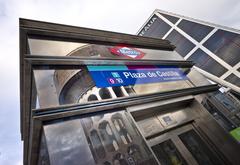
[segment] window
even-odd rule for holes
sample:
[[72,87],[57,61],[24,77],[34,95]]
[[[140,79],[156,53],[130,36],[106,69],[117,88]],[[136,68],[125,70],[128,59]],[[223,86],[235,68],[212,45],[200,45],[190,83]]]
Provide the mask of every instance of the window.
[[108,99],[112,98],[112,97],[108,89],[106,88],[102,88],[99,90],[99,94],[102,99]]
[[166,18],[168,20],[174,24],[179,20],[179,18],[172,16],[171,16],[167,14],[159,13]]
[[203,165],[219,165],[223,163],[220,163],[216,157],[207,147],[204,142],[198,135],[195,131],[191,130],[187,132],[182,134],[179,136],[182,141],[184,144],[192,154],[198,163],[198,164]]
[[166,23],[161,19],[156,16],[153,16],[149,22],[148,22],[140,33],[139,35],[144,36],[156,38],[161,38],[170,30],[171,26]]
[[114,92],[117,97],[121,97],[125,96],[125,95],[122,89],[124,87],[112,87],[112,88]]
[[234,125],[229,121],[230,120],[223,115],[225,114],[221,114],[223,113],[217,109],[215,105],[210,102],[209,99],[207,99],[202,103],[203,105],[210,114],[211,112],[211,115],[215,118],[219,125],[225,129],[225,130],[229,131],[233,129],[234,127]]
[[197,49],[188,59],[193,61],[197,64],[194,65],[218,77],[219,77],[224,74],[227,70],[226,68],[225,68],[212,58],[208,55],[202,50],[201,49]]
[[225,80],[239,87],[240,87],[240,78],[233,74],[232,74],[228,76]]
[[98,100],[97,96],[92,94],[88,97],[88,101],[94,101]]
[[223,104],[229,111],[234,112],[232,111],[237,111],[238,109],[239,108],[235,105],[237,104],[236,100],[234,100],[230,97],[231,96],[224,93],[218,92],[214,95],[215,97],[215,98]]
[[237,64],[240,60],[240,54],[239,56],[240,48],[240,35],[238,34],[222,30],[219,30],[211,36],[203,45],[204,46],[214,53],[220,58],[222,59],[230,65],[233,66]]
[[176,164],[183,165],[187,165],[186,161],[184,159],[174,144],[171,140],[167,140],[167,141],[161,143],[157,145],[152,147],[153,152],[154,152],[158,159],[161,164],[162,165],[172,165]]
[[98,101],[110,99],[115,99],[119,97],[125,97],[142,95],[147,94],[152,94],[158,92],[163,92],[194,87],[189,81],[185,72],[189,68],[180,68],[173,66],[143,65],[145,66],[137,65],[120,65],[116,66],[104,65],[80,65],[68,69],[61,66],[49,69],[45,68],[38,69],[34,69],[33,72],[36,85],[37,96],[39,101],[39,107],[43,108],[67,104],[85,103],[91,101]]
[[173,30],[167,37],[166,39],[170,41],[171,41],[172,44],[176,46],[176,49],[175,49],[180,55],[184,57],[185,56],[192,50],[195,46],[192,42],[187,39],[175,30]]
[[213,30],[213,27],[211,27],[197,23],[186,20],[182,20],[177,26],[185,32],[192,37],[197,41],[199,42],[205,37]]
[[[30,53],[31,55],[46,56],[74,57],[100,59],[100,58],[123,59],[144,59],[167,60],[184,60],[179,58],[179,56],[175,54],[171,51],[158,49],[146,48],[125,44],[106,44],[90,43],[78,42],[64,41],[60,41],[52,39],[41,39],[29,38],[28,40]],[[168,41],[162,41],[168,43]]]
[[44,157],[39,159],[43,160],[47,156],[49,156],[50,164],[53,165],[67,165],[65,164],[78,165],[80,164],[89,165],[97,164],[95,165],[122,164],[136,164],[153,165],[157,164],[156,160],[145,142],[130,118],[128,113],[123,110],[115,112],[96,114],[82,118],[76,117],[63,121],[54,121],[43,126],[43,131],[46,136],[46,144],[44,149],[48,150],[48,154],[43,155]]

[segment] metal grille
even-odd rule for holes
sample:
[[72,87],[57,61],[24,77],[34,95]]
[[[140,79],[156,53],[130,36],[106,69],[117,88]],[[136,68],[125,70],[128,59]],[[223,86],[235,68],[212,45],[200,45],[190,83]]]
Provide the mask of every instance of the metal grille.
[[137,130],[134,126],[126,111],[119,111],[117,112],[101,114],[94,116],[82,119],[81,122],[91,150],[96,164],[111,165],[111,164],[116,165],[133,165],[137,164],[144,165],[148,165],[157,164],[154,159],[153,155],[147,147],[145,142]]

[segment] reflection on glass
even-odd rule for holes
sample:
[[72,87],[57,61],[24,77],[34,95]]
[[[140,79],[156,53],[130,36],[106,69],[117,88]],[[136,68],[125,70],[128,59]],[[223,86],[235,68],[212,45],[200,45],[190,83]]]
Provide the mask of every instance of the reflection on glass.
[[41,139],[40,146],[40,148],[38,161],[38,165],[50,165],[49,155],[46,141],[46,138],[43,132]]
[[177,149],[176,147],[171,140],[168,140],[152,147],[152,149],[157,157],[161,165],[187,165],[186,161],[184,159]]
[[145,36],[155,38],[159,38],[161,39],[171,28],[171,26],[169,25],[164,21],[157,16],[155,14],[149,21],[139,34],[141,36]]
[[229,119],[228,119],[223,115],[221,111],[220,111],[207,99],[205,100],[204,100],[203,104],[207,111],[209,111],[211,114],[216,120],[224,129],[228,131],[232,130],[235,126],[231,123]]
[[117,97],[123,97],[125,95],[121,87],[112,87],[112,88],[114,92]]
[[142,154],[139,146],[135,144],[132,144],[132,145],[128,147],[127,151],[130,156],[131,154],[131,158],[132,157],[136,160],[142,160],[140,159],[144,156]]
[[114,157],[113,161],[113,165],[128,165],[128,164],[124,155],[120,153],[117,153]]
[[176,46],[176,52],[177,52],[183,57],[185,57],[195,46],[191,41],[186,38],[178,32],[175,30],[173,30],[167,37],[166,39],[170,41],[171,41],[172,44]]
[[90,137],[92,144],[93,148],[96,152],[96,155],[101,159],[105,158],[106,154],[102,143],[99,136],[98,135],[97,131],[96,130],[92,130],[90,133]]
[[[187,68],[178,68],[174,66],[169,67],[151,65],[147,66],[133,65],[129,66],[125,65],[118,66],[117,68],[124,68],[121,70],[116,70],[116,66],[87,66],[83,65],[76,69],[54,70],[50,69],[33,70],[36,87],[36,92],[40,108],[44,108],[67,104],[84,103],[92,101],[99,101],[109,99],[114,99],[119,97],[138,96],[136,95],[152,94],[158,92],[171,91],[179,89],[183,89],[193,87],[187,77],[188,72],[186,72]],[[110,79],[121,79],[121,84],[111,84]],[[88,70],[89,67],[101,69],[100,70],[94,71]],[[105,85],[99,87],[99,83]]]
[[92,94],[92,96],[91,94],[88,98],[88,101],[94,101],[98,100],[97,96]]
[[74,119],[57,121],[44,125],[44,133],[46,137],[46,143],[44,138],[41,145],[39,164],[45,162],[54,165],[94,165],[92,164],[101,165],[158,165],[153,155],[147,146],[146,142],[143,139],[134,125],[127,112],[123,111],[115,112],[93,115],[84,118],[76,117]]
[[239,87],[240,87],[240,78],[236,76],[236,75],[232,73],[231,75],[230,75],[226,78],[224,79],[227,81]]
[[236,65],[240,60],[239,52],[240,50],[240,45],[239,47],[240,41],[240,35],[236,33],[234,33],[227,31],[219,29],[206,41],[203,45],[218,56],[219,57],[232,66]]
[[130,96],[135,94],[135,92],[132,86],[124,86],[124,88],[126,91],[129,96],[130,94]]
[[59,122],[45,125],[43,129],[46,137],[46,142],[49,155],[50,164],[53,165],[68,165],[66,164],[73,165],[92,165],[94,164],[94,160],[90,150],[88,144],[86,137],[84,134],[84,131],[79,120],[77,119],[73,119],[75,120],[63,121]]
[[235,111],[239,110],[238,104],[235,99],[234,101],[229,95],[219,92],[215,92],[215,95],[212,95],[217,98],[217,100],[221,102],[228,110],[232,112]]
[[[127,113],[123,111],[108,113],[91,116],[81,119],[86,137],[87,137],[89,146],[93,155],[96,164],[113,165],[132,165],[136,164],[141,165],[153,165],[157,164],[153,156],[150,151],[147,147],[146,144],[133,125],[132,121],[127,117]],[[90,128],[86,122],[89,117],[93,120],[93,124]],[[98,118],[98,120],[94,119]]]
[[187,132],[180,135],[179,136],[182,141],[187,148],[191,153],[196,160],[200,165],[221,165],[222,163],[217,158],[209,149],[203,141],[197,134],[194,130],[191,130]]
[[118,150],[119,148],[115,135],[113,133],[112,129],[107,121],[102,121],[99,125],[99,130],[101,137],[103,140],[105,146],[109,152],[112,152]]
[[[94,58],[94,59],[98,58],[102,58],[125,59],[143,59],[166,60],[185,60],[178,55],[172,52],[173,51],[162,50],[143,48],[137,48],[130,45],[117,44],[115,45],[104,45],[84,43],[75,42],[61,41],[50,40],[38,39],[28,39],[29,44],[30,52],[33,55],[56,56],[64,56],[85,57]],[[161,29],[157,28],[157,34],[160,29],[163,36],[169,29],[164,30],[162,27]],[[157,19],[156,23],[159,21]],[[170,26],[168,24],[169,28],[170,30]]]
[[101,88],[99,92],[99,94],[102,100],[103,99],[107,99],[111,98],[111,95],[108,89],[104,88]]
[[124,123],[122,117],[122,115],[118,113],[114,114],[112,117],[112,121],[116,129],[122,140],[124,144],[128,144],[132,142],[132,138],[130,136]]
[[180,19],[177,17],[166,14],[160,13],[162,15],[168,20],[174,24]]
[[186,20],[183,19],[177,26],[182,30],[192,37],[197,41],[199,42],[210,33],[213,29],[213,27],[208,26],[194,22]]
[[[195,66],[196,66],[214,75],[219,77],[225,73],[228,70],[219,63],[211,57],[205,52],[201,49],[199,48],[190,56],[188,60],[191,60],[195,62]],[[215,67],[212,67],[213,66]]]

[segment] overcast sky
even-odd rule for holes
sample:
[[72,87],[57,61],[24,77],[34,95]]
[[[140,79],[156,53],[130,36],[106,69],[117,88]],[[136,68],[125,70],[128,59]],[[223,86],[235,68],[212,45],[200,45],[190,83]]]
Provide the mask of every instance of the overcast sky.
[[135,34],[151,14],[156,8],[190,17],[199,19],[235,28],[240,29],[240,0],[202,0],[198,1],[194,0],[123,0],[119,1],[115,0],[0,0],[0,48],[1,52],[0,57],[0,90],[1,94],[0,109],[0,165],[18,165],[22,164],[22,144],[20,138],[19,83],[19,32],[18,21],[19,17],[59,23],[98,29],[107,30],[126,33]]

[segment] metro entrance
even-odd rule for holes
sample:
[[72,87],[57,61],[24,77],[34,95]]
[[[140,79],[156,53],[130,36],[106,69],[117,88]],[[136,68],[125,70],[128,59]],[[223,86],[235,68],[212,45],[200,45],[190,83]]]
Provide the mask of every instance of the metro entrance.
[[119,165],[188,164],[237,164],[240,160],[238,155],[239,145],[215,120],[201,104],[207,94],[218,90],[219,86],[211,83],[194,69],[192,61],[185,61],[179,54],[174,51],[174,46],[168,41],[124,34],[69,26],[29,20],[20,19],[21,95],[21,130],[24,143],[24,164],[64,165],[66,164],[77,165],[81,164],[86,165],[90,164]]

